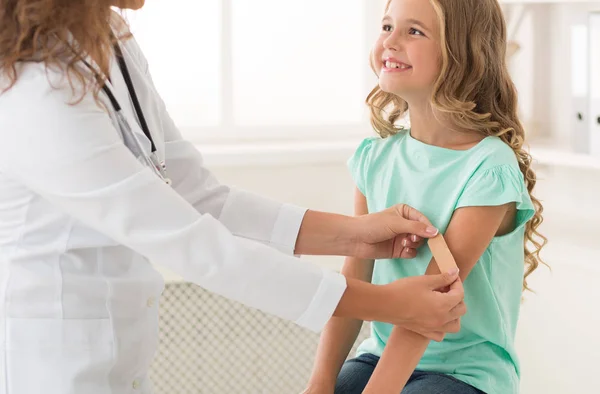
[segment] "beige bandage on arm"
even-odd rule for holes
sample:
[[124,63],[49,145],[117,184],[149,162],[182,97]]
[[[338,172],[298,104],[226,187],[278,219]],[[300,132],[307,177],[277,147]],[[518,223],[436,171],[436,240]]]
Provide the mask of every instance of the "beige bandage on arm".
[[448,247],[446,242],[440,232],[438,235],[434,237],[429,239],[428,243],[430,249],[439,269],[442,273],[451,271],[458,268],[454,258]]

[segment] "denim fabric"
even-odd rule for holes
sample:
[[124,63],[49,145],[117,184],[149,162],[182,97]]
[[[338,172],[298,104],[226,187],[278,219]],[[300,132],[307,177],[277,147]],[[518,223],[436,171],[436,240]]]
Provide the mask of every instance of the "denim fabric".
[[[431,372],[415,371],[400,394],[485,394],[485,393],[451,376],[439,373]],[[337,379],[335,390],[335,394],[361,394],[368,382],[380,358],[371,354],[363,354],[358,357],[345,362]]]

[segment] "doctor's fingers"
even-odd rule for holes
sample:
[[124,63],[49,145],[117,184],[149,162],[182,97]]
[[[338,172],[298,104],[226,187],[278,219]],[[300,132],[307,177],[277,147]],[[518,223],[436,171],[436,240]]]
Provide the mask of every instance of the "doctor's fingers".
[[426,216],[416,209],[408,205],[404,204],[399,204],[394,207],[400,212],[402,217],[409,220],[418,221],[424,224],[431,226],[432,224]]
[[461,328],[460,319],[456,319],[445,324],[440,331],[436,331],[424,333],[420,333],[429,339],[438,342],[442,342],[446,334],[451,333],[458,333]]
[[460,319],[460,318],[466,314],[467,310],[466,304],[465,304],[463,300],[449,311],[448,318],[449,324]]
[[421,247],[424,240],[418,242],[414,242],[410,240],[411,235],[403,235],[396,238],[393,247],[393,258],[410,259],[414,259],[417,255],[417,248]]
[[460,331],[461,327],[460,319],[457,318],[443,326],[442,331],[445,333],[457,333]]
[[410,234],[407,234],[401,238],[401,243],[403,247],[408,248],[417,249],[421,247],[425,242],[425,241],[426,240],[419,236]]
[[417,253],[416,249],[410,248],[402,248],[402,249],[400,253],[399,258],[404,259],[412,259],[416,257]]

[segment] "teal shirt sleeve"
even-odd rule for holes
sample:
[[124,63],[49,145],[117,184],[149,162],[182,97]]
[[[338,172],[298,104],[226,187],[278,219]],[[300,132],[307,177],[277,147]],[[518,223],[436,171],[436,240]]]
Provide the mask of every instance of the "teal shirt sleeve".
[[532,218],[535,213],[535,209],[532,202],[525,185],[523,176],[520,170],[511,165],[499,165],[494,167],[476,172],[467,183],[460,196],[457,202],[456,209],[464,207],[475,206],[498,206],[513,202],[516,203],[517,212],[516,225],[515,229],[522,227]]
[[362,194],[366,196],[366,188],[370,162],[371,160],[370,156],[373,144],[378,137],[371,137],[363,140],[356,150],[352,157],[348,161],[348,168],[357,188],[361,191]]

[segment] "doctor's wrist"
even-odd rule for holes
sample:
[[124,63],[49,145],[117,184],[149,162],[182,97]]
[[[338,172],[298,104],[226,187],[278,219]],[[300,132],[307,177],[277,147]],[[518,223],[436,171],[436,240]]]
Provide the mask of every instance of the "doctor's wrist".
[[339,317],[357,319],[365,321],[373,321],[378,313],[374,313],[373,306],[371,303],[376,297],[377,290],[375,285],[354,278],[346,277],[347,287],[334,313],[334,316]]
[[366,321],[377,321],[386,322],[394,324],[404,323],[404,317],[400,311],[403,308],[397,306],[393,308],[393,312],[390,312],[389,301],[389,289],[387,286],[377,285],[357,279],[346,277],[347,287],[334,313],[334,316],[351,318]]
[[337,214],[308,210],[305,215],[302,221],[295,247],[295,253],[301,255],[323,255],[350,256],[355,252],[358,239],[358,221],[353,217]]
[[378,285],[352,278],[346,278],[347,282],[347,287],[334,313],[334,316],[345,317],[367,321],[376,321],[388,323],[399,326],[404,326],[411,318],[409,309],[411,304],[409,290],[404,284],[402,280],[397,281],[392,284],[386,285]]

